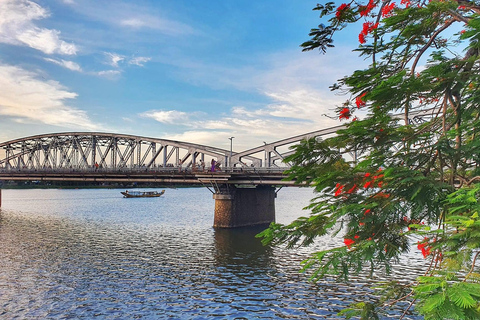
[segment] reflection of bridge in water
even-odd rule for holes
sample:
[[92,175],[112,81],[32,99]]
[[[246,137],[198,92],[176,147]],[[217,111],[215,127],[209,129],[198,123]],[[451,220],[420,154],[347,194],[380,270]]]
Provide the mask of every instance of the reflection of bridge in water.
[[[184,184],[206,186],[212,191],[215,202],[215,227],[233,227],[268,223],[274,220],[275,211],[274,202],[277,186],[294,186],[293,181],[284,181],[284,171],[289,168],[289,164],[282,161],[292,152],[291,147],[304,139],[314,137],[323,138],[333,135],[345,126],[340,125],[273,142],[240,152],[186,142],[110,133],[78,132],[46,134],[27,137],[0,143],[0,181],[80,181],[94,183],[113,182],[125,184],[144,182],[161,186],[178,185]],[[410,115],[413,122],[420,122],[428,113]],[[209,171],[212,160],[220,164],[220,170],[213,172]]]

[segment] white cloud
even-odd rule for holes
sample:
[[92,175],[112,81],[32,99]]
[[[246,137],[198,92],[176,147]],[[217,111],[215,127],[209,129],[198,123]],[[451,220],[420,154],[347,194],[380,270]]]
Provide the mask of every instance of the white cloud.
[[180,22],[142,12],[142,9],[136,7],[133,12],[128,12],[128,16],[126,14],[127,12],[118,12],[119,15],[125,17],[119,19],[118,22],[121,26],[136,29],[152,29],[160,32],[164,34],[172,36],[176,36],[186,34],[190,34],[194,33],[194,29],[187,25]]
[[118,63],[125,60],[125,56],[114,53],[105,52],[105,56],[106,55],[108,59],[107,64],[108,64],[114,67],[119,67]]
[[161,123],[172,124],[185,124],[184,122],[188,119],[188,115],[184,112],[173,110],[166,111],[162,110],[151,110],[153,111],[148,111],[140,114],[141,117],[150,118],[151,118]]
[[132,19],[126,19],[121,21],[120,24],[126,26],[137,28],[145,27],[149,25],[148,24],[147,22],[140,19],[130,18]]
[[180,36],[185,35],[198,34],[198,25],[194,28],[185,23],[168,18],[164,6],[159,6],[163,9],[154,8],[156,7],[143,4],[138,4],[134,1],[109,1],[83,0],[81,5],[75,6],[74,9],[80,14],[86,16],[91,20],[107,24],[112,28],[119,27],[123,29],[117,32],[124,32],[126,28],[130,31],[142,31],[151,30],[155,32],[156,36],[162,35],[169,36]]
[[25,122],[40,123],[71,128],[79,128],[91,130],[96,130],[100,127],[91,122],[84,110],[77,109],[68,105],[66,101],[77,98],[77,94],[68,90],[55,81],[42,81],[37,79],[38,75],[34,73],[15,66],[3,65],[0,64],[0,94],[0,115],[14,117],[18,122]]
[[[199,135],[210,145],[214,140],[227,138],[231,136],[237,137],[237,146],[252,147],[266,141],[270,142],[341,124],[335,116],[335,108],[343,103],[346,97],[336,95],[327,88],[344,74],[349,74],[347,63],[335,66],[331,58],[322,60],[325,56],[299,54],[290,52],[266,57],[261,69],[248,66],[239,68],[223,67],[216,65],[203,65],[192,60],[184,63],[174,59],[170,62],[179,68],[179,77],[200,86],[208,86],[214,88],[234,88],[241,91],[257,93],[270,101],[261,106],[256,105],[240,104],[231,106],[229,111],[216,114],[204,114],[200,117],[190,114],[187,120],[181,112],[182,119],[174,118],[176,111],[162,111],[149,117],[162,123],[180,124],[187,128],[194,128],[174,137],[184,141],[189,141]],[[207,136],[211,139],[208,143]]]
[[190,131],[186,131],[179,134],[170,134],[165,135],[165,139],[173,140],[178,141],[182,141],[217,147],[223,147],[218,143],[224,140],[226,141],[228,137],[229,137],[231,133],[227,131],[220,132],[218,131],[214,132],[210,131],[199,130],[197,131],[194,130]]
[[105,71],[100,71],[93,74],[97,74],[95,75],[102,77],[109,79],[116,79],[121,75],[121,71],[117,70],[103,70]]
[[139,66],[144,66],[144,62],[145,63],[151,60],[151,58],[147,57],[133,57],[129,62],[129,64],[131,64]]
[[73,71],[82,72],[82,68],[76,63],[72,61],[62,60],[64,59],[56,60],[58,59],[45,58],[45,60],[61,66],[68,69]]
[[52,29],[41,28],[35,25],[34,21],[47,18],[49,14],[46,9],[31,1],[27,0],[1,0],[0,21],[0,42],[15,45],[21,45],[28,46],[47,54],[53,54],[55,53],[67,55],[73,55],[77,53],[77,48],[74,44],[68,43],[60,39],[60,31]]

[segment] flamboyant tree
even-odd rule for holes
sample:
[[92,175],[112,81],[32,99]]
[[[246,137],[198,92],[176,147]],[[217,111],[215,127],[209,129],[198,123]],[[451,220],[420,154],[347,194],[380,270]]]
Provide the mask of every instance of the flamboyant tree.
[[338,5],[332,2],[320,4],[315,8],[326,22],[311,30],[310,40],[302,44],[304,51],[318,49],[324,53],[332,46],[335,33],[347,27],[357,28],[359,45],[356,51],[370,61],[369,67],[342,78],[331,89],[346,92],[347,101],[337,109],[339,119],[346,125],[336,136],[323,140],[313,138],[300,143],[286,160],[294,165],[288,171],[290,179],[313,186],[317,194],[308,208],[311,214],[287,225],[273,224],[259,235],[265,243],[307,246],[320,236],[343,233],[344,241],[334,248],[315,253],[304,262],[304,267],[313,271],[313,279],[335,274],[339,280],[346,280],[352,273],[373,272],[379,268],[389,271],[403,254],[417,250],[425,259],[425,273],[408,283],[392,281],[384,286],[379,299],[354,305],[342,312],[345,316],[360,315],[365,319],[375,318],[386,307],[407,301],[405,312],[413,306],[427,319],[480,319],[480,90],[479,54],[480,46],[480,2],[467,0],[404,0],[400,2],[369,0],[368,2],[352,1]]

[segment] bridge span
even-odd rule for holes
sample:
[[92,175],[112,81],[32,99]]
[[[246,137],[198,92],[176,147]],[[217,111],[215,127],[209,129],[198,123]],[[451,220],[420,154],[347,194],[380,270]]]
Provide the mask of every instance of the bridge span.
[[[339,128],[330,128],[286,139],[241,152],[185,142],[112,133],[78,132],[46,134],[22,138],[0,143],[0,182],[11,181],[22,182],[31,181],[53,182],[57,181],[70,182],[82,182],[90,184],[115,183],[122,186],[142,185],[172,186],[189,185],[206,187],[211,191],[215,200],[215,211],[214,226],[227,228],[269,223],[275,220],[275,199],[280,186],[294,186],[293,181],[286,181],[284,172],[290,165],[282,162],[285,156],[291,152],[288,147],[308,137],[334,133]],[[217,164],[215,170],[211,169],[212,161]]]
[[[227,228],[269,223],[275,220],[275,199],[279,188],[286,186],[297,186],[291,181],[286,181],[285,170],[291,166],[283,160],[293,151],[289,148],[304,139],[313,137],[322,138],[333,135],[344,125],[323,129],[261,145],[241,152],[186,142],[122,134],[93,132],[72,132],[45,134],[16,139],[0,143],[0,185],[6,181],[53,181],[99,183],[117,183],[123,186],[130,186],[136,183],[163,186],[194,185],[206,187],[212,192],[215,203],[214,227]],[[211,171],[211,165],[214,161],[217,165],[217,169]]]
[[[286,186],[300,186],[286,180],[285,170],[291,166],[283,160],[293,152],[290,147],[305,139],[314,137],[320,139],[335,135],[338,130],[345,128],[345,125],[339,125],[280,140],[270,143],[263,142],[260,146],[240,152],[186,142],[114,133],[84,132],[74,132],[43,134],[22,138],[0,143],[0,208],[1,206],[1,184],[5,181],[79,181],[97,183],[112,182],[126,184],[143,182],[160,186],[183,185],[195,185],[207,187],[213,194],[215,201],[215,216],[214,227],[223,227],[227,228],[269,223],[275,220],[275,207],[274,202],[277,192],[276,188]],[[427,118],[435,117],[436,109],[428,109],[409,113],[407,121],[412,124],[421,123]],[[220,167],[215,170],[209,170],[213,161]],[[405,115],[392,115],[397,119],[403,119]],[[358,154],[351,154],[354,159]]]

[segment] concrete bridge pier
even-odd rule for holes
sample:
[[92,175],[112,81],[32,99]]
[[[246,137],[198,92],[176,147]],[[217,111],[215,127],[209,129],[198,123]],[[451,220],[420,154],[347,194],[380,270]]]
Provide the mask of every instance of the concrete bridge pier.
[[275,187],[271,186],[259,185],[254,188],[242,188],[231,186],[218,190],[213,196],[215,203],[214,228],[232,228],[268,224],[275,221],[275,200],[276,196]]

